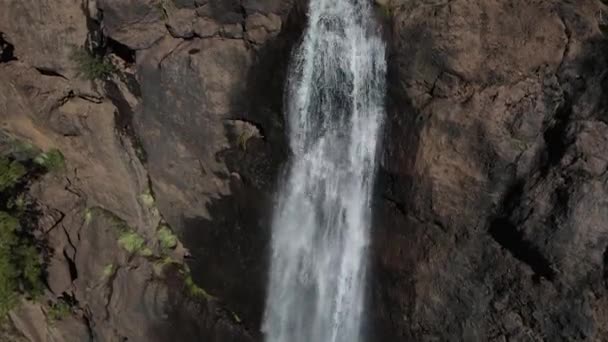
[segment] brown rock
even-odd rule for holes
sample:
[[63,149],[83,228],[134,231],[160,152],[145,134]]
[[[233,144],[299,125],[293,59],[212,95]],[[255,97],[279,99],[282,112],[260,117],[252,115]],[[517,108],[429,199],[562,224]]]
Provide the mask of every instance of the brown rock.
[[510,2],[456,0],[447,2],[431,1],[419,4],[406,1],[391,2],[392,26],[389,66],[389,133],[380,181],[383,196],[375,238],[374,308],[379,337],[391,340],[449,340],[486,341],[503,334],[517,340],[539,339],[560,340],[606,340],[605,316],[592,307],[596,296],[606,296],[599,270],[605,267],[602,257],[608,237],[600,227],[608,217],[608,211],[599,208],[608,190],[605,185],[605,161],[597,156],[598,147],[607,148],[604,139],[595,135],[605,129],[603,115],[591,108],[599,107],[596,72],[607,64],[596,47],[598,5],[590,0],[569,4],[554,1]]
[[149,47],[155,42],[159,40],[166,32],[163,20],[166,9],[164,9],[161,2],[154,0],[98,0],[98,7],[104,12],[104,29],[107,35],[127,46],[133,49],[144,49]]
[[254,13],[246,18],[245,24],[246,38],[256,44],[261,44],[270,38],[276,36],[280,32],[282,23],[281,19],[278,15],[274,14],[263,15],[259,13]]
[[239,39],[243,39],[244,33],[243,25],[239,23],[235,24],[227,24],[222,26],[221,30],[222,36],[229,38]]
[[181,38],[188,39],[193,37],[195,33],[193,26],[196,19],[196,12],[186,9],[177,9],[172,12],[168,19],[167,24],[168,29],[172,36],[177,38]]
[[204,38],[210,37],[214,36],[219,33],[220,29],[219,25],[215,21],[208,19],[202,18],[198,18],[193,25],[193,29],[197,36]]
[[7,40],[12,42],[15,49],[13,53],[16,57],[39,69],[50,71],[69,77],[75,76],[76,66],[72,56],[74,48],[81,47],[85,44],[88,32],[85,14],[80,6],[80,1],[72,0],[61,0],[50,3],[43,3],[33,0],[7,0],[2,2],[2,11],[0,11],[0,31],[5,35]]

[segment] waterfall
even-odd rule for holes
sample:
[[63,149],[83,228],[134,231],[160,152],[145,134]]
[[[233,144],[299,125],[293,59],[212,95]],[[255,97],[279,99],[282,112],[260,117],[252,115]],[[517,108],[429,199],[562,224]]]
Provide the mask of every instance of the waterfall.
[[361,327],[365,302],[366,258],[370,237],[371,212],[370,199],[374,181],[378,136],[384,113],[385,75],[386,71],[385,50],[369,0],[310,0],[308,26],[301,44],[292,58],[286,93],[290,144],[293,155],[279,190],[273,221],[272,250],[268,294],[263,328],[267,342],[361,342]]

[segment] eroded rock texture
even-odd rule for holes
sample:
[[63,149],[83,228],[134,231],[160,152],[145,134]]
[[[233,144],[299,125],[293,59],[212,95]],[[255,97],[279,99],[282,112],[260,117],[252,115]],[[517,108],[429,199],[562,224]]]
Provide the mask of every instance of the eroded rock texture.
[[[65,157],[65,169],[44,175],[28,186],[28,196],[39,211],[37,235],[46,247],[46,293],[36,301],[25,300],[2,326],[0,339],[10,341],[261,341],[260,325],[264,303],[272,194],[281,168],[289,153],[284,131],[283,88],[292,47],[297,44],[306,20],[306,0],[61,0],[56,2],[0,0],[0,152],[13,149],[15,141],[26,141],[44,151],[59,149]],[[374,341],[608,341],[607,255],[608,243],[608,104],[605,99],[608,44],[604,35],[606,6],[599,0],[564,1],[552,0],[376,0],[377,16],[384,22],[389,53],[389,88],[383,154],[375,199],[368,337]],[[92,81],[83,78],[83,64],[74,51],[91,51],[98,78]],[[68,316],[52,320],[54,306],[63,302],[71,304]],[[170,228],[181,241],[168,244],[163,232]],[[103,72],[104,62],[113,65],[111,72]]]
[[[11,313],[10,322],[3,327],[2,339],[36,341],[248,341],[260,339],[259,324],[263,310],[269,212],[275,177],[287,153],[283,135],[282,90],[291,45],[298,40],[304,21],[304,5],[286,1],[64,1],[59,4],[7,0],[0,2],[0,107],[3,151],[27,142],[44,151],[57,149],[65,156],[65,168],[30,184],[28,194],[40,209],[38,235],[46,247],[46,294],[35,301],[26,301]],[[57,303],[69,303],[69,312],[56,319]],[[167,244],[167,231],[176,233],[182,242]]]
[[605,309],[607,292],[604,274],[608,211],[608,148],[605,100],[606,41],[600,29],[604,5],[598,1],[490,1],[458,0],[450,1],[393,1],[391,7],[391,55],[389,120],[377,214],[373,292],[373,306],[379,335],[393,340],[440,341],[600,341],[608,340]]

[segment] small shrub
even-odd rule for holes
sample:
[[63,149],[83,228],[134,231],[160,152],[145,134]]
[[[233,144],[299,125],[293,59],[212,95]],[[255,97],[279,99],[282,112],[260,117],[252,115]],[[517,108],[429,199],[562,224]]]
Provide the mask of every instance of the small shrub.
[[25,198],[24,194],[20,194],[13,198],[9,198],[7,202],[7,209],[10,209],[15,211],[18,213],[20,213],[24,211],[26,207],[27,203],[26,196]]
[[157,232],[157,236],[162,248],[165,249],[172,249],[176,247],[178,243],[178,239],[176,235],[174,234],[173,233],[169,227],[165,225],[161,225],[160,229]]
[[42,284],[40,280],[42,273],[42,266],[40,260],[40,256],[39,252],[34,245],[29,244],[22,240],[20,244],[13,249],[13,257],[21,262],[17,263],[19,267],[18,275],[21,281],[22,285],[28,292],[31,296],[37,296],[41,294],[43,290]]
[[56,303],[51,304],[48,310],[47,315],[48,319],[52,322],[60,321],[68,317],[72,312],[72,308],[70,304],[63,300],[60,300]]
[[145,241],[143,237],[137,233],[132,231],[128,231],[122,233],[118,241],[119,245],[128,252],[133,254],[140,251],[145,248]]
[[139,255],[143,256],[144,257],[151,257],[153,255],[153,251],[149,248],[147,247],[145,247],[139,250]]
[[144,257],[149,257],[153,255],[152,250],[146,246],[146,243],[143,237],[138,233],[131,230],[123,231],[118,241],[119,245],[125,250],[131,254],[138,254]]
[[0,321],[4,319],[8,314],[9,311],[16,305],[18,300],[17,283],[15,277],[16,271],[10,261],[10,259],[6,254],[6,250],[0,250]]
[[11,151],[11,155],[17,156],[17,159],[33,159],[36,155],[40,153],[40,150],[35,147],[35,146],[28,142],[15,139],[10,140]]
[[99,80],[108,79],[112,74],[116,72],[116,68],[107,57],[98,56],[85,49],[75,49],[72,54],[72,58],[77,65],[78,73],[80,76],[89,80]]
[[30,216],[36,213],[29,213],[27,195],[21,185],[33,179],[40,170],[36,165],[32,165],[34,155],[39,151],[29,144],[14,139],[9,141],[11,145],[9,151],[0,156],[0,215],[0,323],[19,302],[19,298],[24,295],[30,298],[35,298],[42,294],[44,286],[42,279],[43,273],[43,266],[36,239],[30,230],[31,221]]
[[14,160],[12,161],[8,158],[0,155],[0,192],[9,189],[18,184],[21,179],[27,174],[25,167],[19,162]]
[[6,316],[18,301],[19,294],[27,294],[33,297],[38,296],[42,291],[43,286],[41,280],[42,270],[39,254],[36,248],[31,240],[23,236],[19,222],[16,218],[5,212],[0,211],[0,319]]
[[39,155],[34,158],[34,162],[39,165],[43,167],[48,171],[62,171],[65,167],[65,160],[63,155],[58,149],[52,149],[47,152],[40,153]]

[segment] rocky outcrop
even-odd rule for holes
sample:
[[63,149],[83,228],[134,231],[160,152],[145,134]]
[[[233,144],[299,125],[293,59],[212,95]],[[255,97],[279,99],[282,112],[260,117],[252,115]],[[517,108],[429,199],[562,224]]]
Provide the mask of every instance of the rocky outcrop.
[[[35,2],[9,2],[2,5],[0,82],[0,113],[4,133],[45,150],[57,149],[65,156],[66,168],[62,173],[46,176],[31,186],[29,194],[41,208],[40,226],[46,227],[41,237],[48,249],[46,293],[39,301],[26,301],[11,313],[10,324],[2,329],[4,338],[44,341],[102,340],[157,341],[173,340],[246,341],[259,338],[258,327],[264,300],[267,221],[274,180],[286,153],[281,117],[282,86],[291,45],[296,42],[303,23],[301,7],[285,1],[204,2],[174,1],[99,1],[69,1],[59,6],[40,5]],[[186,245],[162,246],[172,228]],[[32,31],[30,23],[41,26]]]
[[492,1],[458,0],[450,1],[391,1],[391,44],[389,121],[377,211],[373,297],[378,333],[391,340],[529,341],[600,341],[608,339],[604,307],[607,291],[603,274],[608,233],[605,223],[608,218],[607,194],[608,160],[600,153],[608,148],[604,102],[605,40],[597,23],[606,7],[599,1],[562,2],[558,1]]

